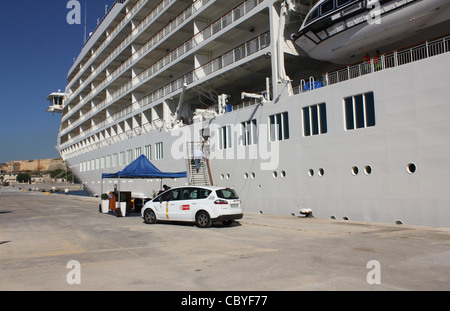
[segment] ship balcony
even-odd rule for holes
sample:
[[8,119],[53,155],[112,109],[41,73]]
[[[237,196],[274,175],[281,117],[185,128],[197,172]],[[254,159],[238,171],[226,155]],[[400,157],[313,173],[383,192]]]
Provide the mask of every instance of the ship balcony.
[[[107,119],[100,123],[95,127],[83,130],[79,135],[75,136],[61,144],[60,148],[65,149],[85,138],[89,135],[96,135],[97,132],[122,121],[126,118],[132,117],[139,114],[148,105],[157,105],[163,102],[165,98],[174,96],[181,91],[185,83],[191,86],[198,85],[209,79],[222,75],[228,70],[232,70],[233,65],[237,65],[247,63],[253,59],[261,58],[265,58],[266,50],[270,45],[270,33],[266,33],[261,35],[201,66],[178,79],[164,86],[129,106],[112,115]],[[153,129],[157,129],[163,126],[167,122],[163,117],[164,113],[160,112],[157,118],[151,120],[151,125],[141,123],[140,129],[127,130],[128,135],[140,135]],[[78,126],[84,121],[79,121],[72,126]],[[62,134],[72,131],[68,127]],[[152,110],[157,111],[157,107],[153,106]]]
[[[159,3],[131,32],[124,40],[119,43],[116,47],[102,62],[96,69],[92,71],[83,83],[81,83],[69,98],[69,101],[75,97],[80,91],[80,89],[86,87],[94,77],[106,69],[116,57],[122,53],[147,29],[164,13],[177,1],[174,0],[164,0]],[[112,38],[124,29],[125,25],[132,20],[137,13],[148,1],[140,0],[107,38]],[[93,53],[88,61],[84,65],[78,74],[71,81],[69,88],[74,84],[94,61],[96,59],[104,52],[105,47],[110,43],[111,39],[103,42],[97,50]],[[195,5],[191,5],[188,9],[165,28],[177,26],[181,24],[186,18],[186,16],[190,16]],[[133,59],[129,58],[127,62],[121,64],[114,72],[111,78],[113,78],[122,72],[124,69],[129,67]],[[202,3],[202,1],[198,1],[197,2]],[[189,11],[189,14],[185,13]]]
[[[114,28],[110,33],[108,33],[105,39],[93,53],[92,53],[84,64],[79,65],[79,69],[76,74],[73,67],[69,73],[68,79],[72,82],[69,87],[73,84],[74,81],[77,81],[81,76],[92,64],[99,56],[103,54],[105,48],[113,42],[117,35],[123,32],[125,28],[138,13],[142,8],[149,0],[139,0],[127,13],[121,20]],[[167,1],[162,1],[163,3]]]
[[[195,35],[190,39],[170,53],[140,73],[132,80],[131,85],[128,83],[115,92],[121,94],[124,89],[127,91],[132,87],[141,83],[146,80],[157,71],[160,72],[163,68],[181,58],[186,56],[187,52],[192,51],[204,41],[213,38],[219,32],[250,12],[264,0],[249,0],[244,2]],[[134,53],[103,81],[97,86],[72,109],[73,110],[62,117],[64,121],[79,108],[95,96],[98,91],[102,89],[118,77],[138,63],[142,58],[155,48],[170,35],[177,31],[187,20],[191,20],[195,15],[194,13],[198,11],[210,1],[197,1],[187,9]],[[133,33],[124,42],[128,43],[132,41]],[[107,60],[114,58],[114,53],[109,56]],[[76,92],[69,98],[74,98]]]

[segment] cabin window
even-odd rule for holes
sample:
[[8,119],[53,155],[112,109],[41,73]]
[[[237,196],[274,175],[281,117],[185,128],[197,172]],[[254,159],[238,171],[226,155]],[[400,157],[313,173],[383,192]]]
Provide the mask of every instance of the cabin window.
[[219,143],[219,149],[224,150],[222,149],[227,149],[231,148],[231,136],[232,138],[231,131],[231,126],[225,126],[220,128],[219,129],[218,135]]
[[326,14],[330,12],[334,9],[334,0],[326,0],[321,6],[321,13],[322,15]]
[[242,146],[246,146],[258,143],[257,142],[257,132],[256,125],[257,123],[255,119],[254,120],[243,122],[241,123],[242,133]]
[[374,95],[372,91],[368,93],[355,95],[353,96],[344,98],[344,109],[346,130],[351,130],[370,127],[375,126],[375,116],[374,99]]
[[[125,152],[120,152],[119,155],[119,165],[125,165]],[[104,158],[102,158],[103,163],[104,162]],[[104,168],[104,163],[103,166],[102,168]]]
[[127,150],[127,160],[126,164],[128,165],[129,164],[133,161],[133,152],[130,148],[130,150]]
[[118,165],[118,154],[116,153],[112,155],[112,165],[113,167],[117,167]]
[[155,144],[155,159],[158,160],[163,159],[163,142],[160,142]]
[[135,159],[139,158],[142,154],[142,152],[141,147],[139,147],[135,149],[135,155],[134,159]]
[[269,135],[270,141],[276,141],[285,140],[289,139],[289,125],[288,112],[285,112],[281,113],[269,116]]
[[151,145],[148,145],[144,147],[144,152],[146,157],[150,160],[151,160]]
[[327,125],[326,104],[324,103],[319,104],[303,108],[303,126],[304,136],[318,135],[327,133]]

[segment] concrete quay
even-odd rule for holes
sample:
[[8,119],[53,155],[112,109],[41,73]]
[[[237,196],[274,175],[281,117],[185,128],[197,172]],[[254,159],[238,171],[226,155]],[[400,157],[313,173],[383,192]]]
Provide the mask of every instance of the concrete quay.
[[[67,189],[69,192],[78,191],[83,191],[84,189],[83,185],[79,184],[63,183],[46,183],[26,184],[22,184],[18,183],[11,186],[9,187],[11,188],[15,190],[22,191],[26,191],[49,192],[63,192]],[[8,187],[4,187],[4,189],[7,189]]]
[[158,223],[154,225],[146,225],[137,213],[124,218],[98,212],[99,199],[93,198],[20,191],[4,186],[0,191],[0,290],[86,291],[135,291],[152,290],[175,291],[355,291],[450,290],[450,228],[433,228],[404,225],[369,223],[350,221],[245,213],[244,218],[230,227],[215,225],[208,229],[201,229],[191,224]]

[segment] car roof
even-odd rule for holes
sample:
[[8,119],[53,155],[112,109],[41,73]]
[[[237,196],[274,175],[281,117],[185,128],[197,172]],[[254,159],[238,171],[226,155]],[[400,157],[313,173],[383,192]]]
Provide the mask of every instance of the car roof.
[[207,186],[189,185],[185,185],[187,186],[183,186],[175,187],[168,190],[170,190],[182,188],[194,188],[207,189],[212,191],[216,190],[225,189],[231,189],[230,187],[216,186]]

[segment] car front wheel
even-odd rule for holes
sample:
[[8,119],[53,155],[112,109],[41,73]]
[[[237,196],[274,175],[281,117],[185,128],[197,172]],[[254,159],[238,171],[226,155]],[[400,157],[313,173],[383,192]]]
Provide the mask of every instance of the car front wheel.
[[152,224],[156,223],[156,216],[153,210],[151,209],[146,209],[144,213],[144,222],[147,224]]
[[196,218],[196,223],[198,227],[203,228],[207,228],[211,226],[211,219],[208,213],[204,211],[201,211],[197,213]]

